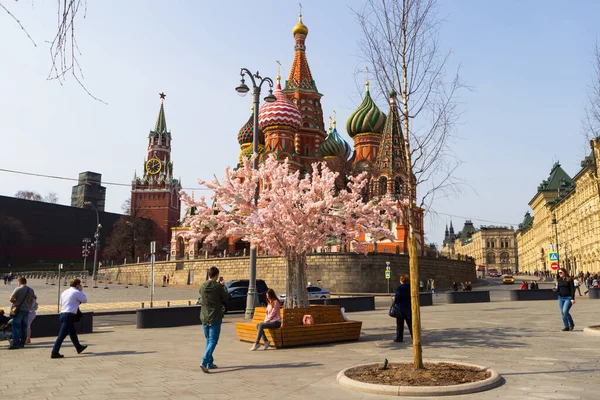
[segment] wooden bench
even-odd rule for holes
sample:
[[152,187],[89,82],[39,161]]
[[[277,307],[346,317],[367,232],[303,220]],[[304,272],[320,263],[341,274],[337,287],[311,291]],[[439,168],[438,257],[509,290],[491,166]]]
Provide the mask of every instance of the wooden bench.
[[[314,305],[308,308],[281,309],[282,323],[281,327],[277,329],[269,329],[265,330],[266,335],[271,344],[277,348],[346,341],[359,340],[362,325],[362,321],[344,321],[339,306]],[[252,322],[236,323],[236,330],[240,341],[255,342],[257,334],[257,324],[263,322],[266,314],[266,307],[256,307]],[[315,325],[303,325],[303,315],[312,315]]]

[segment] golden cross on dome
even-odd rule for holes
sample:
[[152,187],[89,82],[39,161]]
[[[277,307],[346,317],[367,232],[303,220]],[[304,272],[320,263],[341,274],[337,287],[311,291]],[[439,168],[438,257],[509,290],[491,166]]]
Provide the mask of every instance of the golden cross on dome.
[[334,115],[333,122],[333,128],[336,129],[337,119],[337,114],[335,110],[333,110]]
[[368,79],[369,71],[368,67],[369,66],[365,67],[366,71],[366,87],[368,91],[369,85],[369,77]]
[[332,116],[329,116],[329,131],[331,134],[332,130],[332,123],[333,119]]
[[167,95],[163,92],[161,92],[160,94],[159,92],[160,99],[161,97],[161,102],[164,102],[164,100],[166,96]]
[[300,13],[299,14],[300,18],[302,15],[302,6],[301,2],[297,3],[299,4]]
[[277,65],[278,63],[278,69],[277,82],[279,85],[281,78],[280,72],[281,70],[281,62],[278,60],[276,60]]

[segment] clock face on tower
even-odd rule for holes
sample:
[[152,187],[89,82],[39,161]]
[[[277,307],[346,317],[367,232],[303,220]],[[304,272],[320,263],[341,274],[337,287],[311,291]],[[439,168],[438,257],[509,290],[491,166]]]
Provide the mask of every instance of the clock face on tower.
[[146,165],[146,169],[147,173],[154,175],[154,174],[158,174],[160,171],[162,166],[161,161],[157,158],[152,158],[147,161]]

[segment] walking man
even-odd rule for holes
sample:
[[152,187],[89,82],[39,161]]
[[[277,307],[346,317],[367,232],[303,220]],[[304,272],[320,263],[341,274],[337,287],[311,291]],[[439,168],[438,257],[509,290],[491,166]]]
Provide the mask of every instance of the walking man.
[[208,280],[201,284],[199,290],[202,304],[201,308],[200,317],[203,327],[206,343],[205,352],[200,367],[204,373],[210,373],[208,370],[218,368],[214,363],[213,353],[219,340],[223,315],[223,303],[227,301],[228,297],[228,292],[221,279],[219,284],[219,269],[213,266],[208,271]]
[[29,315],[34,299],[34,290],[27,286],[27,281],[25,277],[20,277],[18,280],[18,287],[14,290],[9,299],[17,311],[12,315],[13,319],[12,324],[12,343],[9,347],[9,349],[14,349],[23,348],[25,345],[27,334],[27,323]]
[[60,316],[61,326],[59,333],[51,353],[51,359],[65,357],[59,353],[62,343],[68,334],[72,342],[76,349],[78,354],[82,353],[88,346],[80,344],[76,331],[75,322],[78,322],[78,310],[81,303],[87,303],[87,296],[83,293],[80,279],[76,278],[70,280],[70,287],[62,293],[60,298],[61,308],[61,312]]

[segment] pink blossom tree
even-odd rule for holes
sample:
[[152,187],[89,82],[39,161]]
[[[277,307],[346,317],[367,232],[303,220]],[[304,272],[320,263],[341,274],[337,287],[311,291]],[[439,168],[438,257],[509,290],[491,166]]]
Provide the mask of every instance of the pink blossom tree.
[[[188,237],[214,244],[224,237],[237,236],[250,243],[251,247],[266,250],[270,254],[285,257],[287,270],[286,290],[287,294],[286,308],[299,307],[308,307],[306,268],[306,255],[315,249],[324,246],[333,239],[343,236],[348,244],[357,251],[366,251],[364,238],[370,241],[395,238],[386,223],[395,218],[400,212],[398,203],[385,195],[375,201],[363,202],[362,191],[367,183],[366,174],[349,177],[347,190],[335,191],[335,180],[338,174],[330,170],[325,163],[315,163],[311,174],[300,176],[298,171],[292,173],[287,162],[282,163],[269,156],[256,170],[252,168],[252,159],[246,158],[237,170],[226,169],[224,178],[220,182],[216,179],[211,182],[199,181],[200,185],[213,191],[209,205],[204,197],[196,201],[182,191],[182,199],[188,208],[195,207],[195,214],[186,216],[182,225],[189,228]],[[253,196],[259,188],[258,202],[254,205]]]

